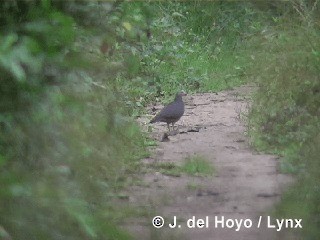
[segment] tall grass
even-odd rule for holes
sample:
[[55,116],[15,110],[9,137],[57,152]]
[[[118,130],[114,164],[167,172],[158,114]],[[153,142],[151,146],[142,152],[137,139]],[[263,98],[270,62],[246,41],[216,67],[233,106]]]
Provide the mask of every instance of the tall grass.
[[252,72],[259,87],[253,101],[253,106],[249,117],[253,144],[259,149],[279,154],[283,157],[281,161],[281,168],[284,172],[296,174],[297,182],[285,195],[277,210],[279,217],[303,218],[303,235],[300,235],[301,239],[316,239],[320,236],[319,193],[320,180],[319,151],[318,147],[320,127],[319,111],[320,101],[320,51],[319,6],[317,1],[292,1],[278,16],[272,18],[273,23],[266,27],[259,37],[252,39],[252,46],[256,47],[256,51],[253,55],[255,62]]

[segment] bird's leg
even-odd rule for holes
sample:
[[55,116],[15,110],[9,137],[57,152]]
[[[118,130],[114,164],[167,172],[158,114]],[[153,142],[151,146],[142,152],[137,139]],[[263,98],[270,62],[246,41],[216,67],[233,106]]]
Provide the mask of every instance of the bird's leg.
[[174,123],[172,123],[172,128],[174,132]]
[[169,131],[170,133],[170,124],[168,122],[167,125]]

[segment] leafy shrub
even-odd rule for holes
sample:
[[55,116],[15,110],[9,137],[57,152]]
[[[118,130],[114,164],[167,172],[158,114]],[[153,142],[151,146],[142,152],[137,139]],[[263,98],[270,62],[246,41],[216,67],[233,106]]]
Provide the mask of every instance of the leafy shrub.
[[276,214],[282,217],[303,218],[303,232],[300,239],[317,239],[320,234],[319,216],[319,187],[320,183],[319,146],[320,121],[319,117],[320,95],[320,63],[319,26],[315,23],[319,22],[319,7],[316,1],[291,1],[285,9],[282,4],[275,4],[277,15],[272,16],[273,23],[264,29],[259,38],[255,38],[251,43],[259,49],[253,56],[255,63],[252,71],[259,88],[253,100],[253,105],[249,117],[249,123],[253,144],[261,150],[265,150],[277,153],[283,156],[281,163],[282,170],[287,172],[296,173],[297,183],[287,192],[276,210]]
[[[138,127],[126,113],[126,108],[119,99],[120,93],[114,90],[112,74],[104,75],[105,79],[100,77],[105,68],[117,72],[122,71],[106,61],[101,61],[99,53],[99,44],[92,44],[92,37],[83,25],[77,25],[75,19],[67,13],[73,9],[75,16],[84,9],[97,4],[81,3],[75,6],[73,2],[64,5],[60,2],[40,1],[10,1],[1,5],[0,10],[2,14],[0,20],[2,24],[0,42],[0,73],[2,77],[0,84],[0,213],[0,235],[9,235],[15,239],[130,239],[129,235],[116,226],[116,222],[126,216],[125,212],[119,214],[117,206],[113,204],[117,191],[128,183],[125,176],[137,169],[137,161],[143,152],[143,138]],[[98,49],[94,54],[88,54],[90,49]],[[64,12],[59,9],[69,8]]]

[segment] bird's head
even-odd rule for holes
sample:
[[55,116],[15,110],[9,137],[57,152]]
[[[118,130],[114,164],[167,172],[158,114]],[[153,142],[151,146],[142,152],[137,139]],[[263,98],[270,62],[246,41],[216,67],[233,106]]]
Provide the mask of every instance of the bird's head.
[[175,99],[176,100],[180,98],[182,99],[182,96],[186,96],[187,94],[185,93],[187,92],[181,91],[177,93]]

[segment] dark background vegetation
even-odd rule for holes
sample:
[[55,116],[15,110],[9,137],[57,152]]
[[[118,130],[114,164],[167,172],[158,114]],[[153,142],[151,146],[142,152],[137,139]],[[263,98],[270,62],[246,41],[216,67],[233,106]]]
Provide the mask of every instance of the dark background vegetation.
[[155,100],[168,101],[177,90],[185,90],[189,93],[217,91],[248,83],[258,85],[248,119],[248,126],[252,144],[257,149],[281,155],[281,170],[295,175],[298,183],[285,194],[276,211],[279,216],[305,219],[301,239],[318,239],[320,235],[320,78],[320,19],[319,0],[265,1],[220,1],[210,2],[198,1],[180,2],[110,1],[106,2],[86,1],[12,0],[1,2],[0,9],[0,217],[0,239],[50,239],[131,239],[130,235],[118,227],[124,218],[142,213],[129,207],[120,209],[115,202],[121,197],[120,190],[135,182],[134,173],[139,172],[139,160],[147,155],[146,146],[152,144],[135,123],[134,118],[143,112],[146,105]]

